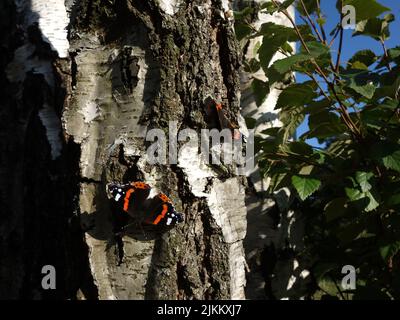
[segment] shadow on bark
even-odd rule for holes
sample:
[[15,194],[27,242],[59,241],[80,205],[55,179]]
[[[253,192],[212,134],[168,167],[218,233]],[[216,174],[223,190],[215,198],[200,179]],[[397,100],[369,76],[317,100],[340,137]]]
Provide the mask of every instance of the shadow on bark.
[[[0,278],[1,286],[0,297],[4,299],[74,299],[79,288],[88,299],[97,297],[97,293],[91,277],[87,256],[87,249],[83,239],[84,235],[75,222],[77,215],[76,208],[79,189],[77,182],[78,176],[80,150],[79,146],[70,141],[66,142],[59,136],[61,143],[60,155],[54,159],[44,124],[39,115],[46,103],[60,118],[66,93],[59,75],[54,68],[57,56],[38,27],[39,16],[32,11],[30,2],[26,3],[26,7],[19,16],[10,1],[2,2],[2,6],[8,4],[7,10],[1,10],[1,20],[10,23],[2,29],[10,33],[9,43],[3,42],[2,50],[7,54],[7,58],[2,57],[1,79],[2,85],[1,100],[7,105],[14,105],[14,110],[7,108],[2,110],[5,116],[0,118],[1,136],[8,147],[2,168],[1,194],[6,191],[1,203],[2,217],[6,220],[0,233],[1,242],[0,255],[1,267]],[[34,51],[26,60],[37,58],[51,66],[55,84],[49,84],[41,70],[28,70],[23,76],[25,80],[21,83],[10,83],[3,70],[12,61],[14,51],[24,45],[34,46]],[[56,269],[56,290],[44,290],[41,283],[43,275],[41,271],[44,265],[53,265]],[[19,88],[22,93],[19,99],[16,89],[9,91],[11,95],[6,93],[9,87]],[[25,29],[27,36],[26,41],[17,41]],[[59,132],[61,136],[61,121],[59,121]],[[30,22],[27,26],[23,24],[23,20]],[[2,19],[8,16],[15,19]],[[10,114],[16,110],[15,117]]]

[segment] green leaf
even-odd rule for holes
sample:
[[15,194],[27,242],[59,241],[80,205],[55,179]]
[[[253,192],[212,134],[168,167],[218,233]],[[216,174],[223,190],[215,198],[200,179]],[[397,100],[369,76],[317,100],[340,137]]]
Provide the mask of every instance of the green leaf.
[[312,57],[316,58],[326,54],[330,53],[330,51],[329,47],[325,45],[320,42],[316,41],[310,41],[306,43],[307,47],[310,52],[311,53],[308,53],[304,47],[301,47],[301,51],[303,54],[310,54]]
[[256,78],[254,78],[252,82],[252,88],[256,102],[257,106],[261,106],[262,104],[265,100],[269,93],[270,88],[268,82],[265,82]]
[[373,83],[369,83],[365,85],[358,85],[354,82],[350,82],[352,83],[348,86],[358,93],[367,98],[370,99],[373,97],[376,89],[376,87]]
[[309,139],[316,138],[319,140],[319,144],[325,142],[322,140],[329,138],[337,136],[343,133],[343,129],[338,127],[328,127],[325,125],[321,125],[303,134],[300,138],[303,139]]
[[301,54],[301,53],[279,60],[275,61],[272,66],[276,71],[282,74],[288,72],[295,63],[309,60],[313,57],[307,54]]
[[234,27],[236,36],[239,41],[247,37],[252,33],[253,29],[247,23],[241,22],[236,22]]
[[325,207],[324,210],[327,222],[330,222],[336,220],[346,214],[347,208],[348,199],[346,198],[336,198],[328,203]]
[[311,55],[301,54],[296,54],[289,57],[275,61],[271,66],[266,72],[271,86],[275,83],[283,81],[289,72],[291,71],[295,64],[304,61],[309,61],[312,57]]
[[292,153],[305,156],[309,156],[313,154],[313,150],[311,146],[306,143],[302,141],[295,141],[288,144],[288,151]]
[[281,132],[284,132],[283,137],[284,141],[286,141],[290,138],[292,137],[296,130],[304,120],[305,116],[303,111],[304,107],[294,107],[296,108],[291,108],[290,111],[282,110],[279,114],[279,119],[283,124],[282,129],[281,127]]
[[307,176],[311,174],[314,168],[314,166],[312,165],[307,165],[309,166],[302,167],[300,171],[299,170],[299,174],[303,176]]
[[282,43],[289,40],[290,41],[296,41],[297,39],[297,35],[295,31],[293,28],[274,23],[275,22],[267,22],[262,24],[259,31],[256,36],[266,36],[272,39],[279,37],[279,39],[286,40],[282,42]]
[[357,61],[355,61],[351,66],[352,69],[364,70],[368,70],[368,65],[367,67],[364,63]]
[[305,109],[305,113],[310,114],[314,114],[319,113],[325,111],[329,111],[329,106],[330,108],[332,106],[332,102],[329,100],[325,98],[324,99],[316,101],[313,101],[307,105]]
[[275,55],[279,48],[280,44],[278,45],[271,44],[267,37],[263,37],[263,42],[258,51],[260,62],[264,70],[268,70],[268,68],[273,57]]
[[361,112],[361,119],[363,124],[373,129],[380,130],[383,126],[387,125],[387,121],[392,115],[397,106],[398,102],[394,100],[387,100],[382,103],[377,105],[369,105],[364,107]]
[[277,135],[280,128],[278,127],[272,127],[267,129],[266,129],[261,132],[263,134],[269,136],[275,136]]
[[372,186],[371,185],[368,181],[374,176],[374,174],[370,172],[363,172],[357,171],[356,174],[356,180],[359,185],[361,188],[362,192],[366,192],[370,190],[371,190]]
[[355,201],[364,198],[364,194],[359,190],[355,188],[345,188],[345,190],[346,194],[351,201]]
[[379,249],[382,259],[386,260],[392,257],[397,254],[400,250],[400,241],[396,241],[388,245],[384,246]]
[[394,60],[399,57],[400,57],[400,47],[394,47],[396,48],[389,49],[388,52],[389,57],[393,60]]
[[331,60],[331,55],[330,51],[328,47],[316,41],[307,41],[307,47],[311,54],[308,54],[307,50],[302,46],[300,50],[300,54],[309,55],[313,58],[308,60],[298,62],[293,66],[292,71],[300,72],[306,74],[314,73],[316,68],[315,64],[310,62],[309,60],[314,60],[322,70],[326,73],[331,72],[329,69]]
[[297,35],[293,28],[285,27],[287,26],[278,25],[272,22],[267,22],[262,25],[259,32],[254,36],[259,36],[264,35],[262,43],[258,51],[260,61],[262,66],[265,71],[267,70],[271,61],[273,57],[280,47],[284,47],[290,51],[287,47],[287,42],[293,42],[298,40]]
[[379,40],[381,36],[382,30],[382,22],[380,19],[376,18],[370,18],[372,19],[360,21],[356,26],[356,29],[353,35],[353,36],[357,36],[361,35],[365,36],[369,36],[375,40]]
[[317,18],[316,20],[319,25],[323,26],[325,25],[327,20],[325,19],[327,18],[324,18],[320,17],[322,18]]
[[245,117],[246,127],[249,129],[254,129],[256,125],[257,121],[256,119],[249,117]]
[[370,18],[372,19],[360,21],[356,26],[356,29],[353,35],[354,36],[364,35],[365,36],[369,36],[376,40],[386,40],[390,38],[389,24],[388,20],[376,18]]
[[287,0],[283,1],[281,5],[280,6],[279,12],[280,11],[284,9],[286,9],[290,6],[296,1],[294,0]]
[[262,3],[261,8],[261,10],[266,9],[267,9],[267,12],[271,14],[277,11],[277,7],[274,5],[275,4],[269,1],[265,1],[267,2]]
[[275,70],[275,68],[271,66],[271,67],[267,69],[266,74],[267,75],[270,86],[278,82],[285,83],[292,82],[290,81],[291,77],[291,72],[287,72],[281,73]]
[[261,42],[259,41],[257,41],[254,46],[253,50],[253,54],[254,56],[257,55],[258,52],[260,47],[261,47]]
[[[315,41],[317,40],[313,33],[313,32],[310,25],[308,24],[300,24],[299,23],[298,28],[305,42]],[[295,38],[298,40],[300,39]]]
[[378,162],[382,164],[387,168],[400,172],[400,149],[398,145],[392,143],[386,142],[382,142],[374,145],[371,149],[372,157]]
[[299,11],[301,15],[306,16],[307,13],[310,14],[315,13],[317,10],[318,9],[317,0],[303,0],[304,5],[307,11],[307,12],[305,11],[301,3],[299,1],[296,6],[297,11]]
[[275,109],[279,109],[294,106],[302,106],[310,102],[318,95],[314,92],[313,83],[307,82],[304,83],[296,84],[291,85],[283,90],[279,96]]
[[283,2],[279,4],[281,5],[277,6],[273,3],[274,2],[268,1],[266,2],[261,5],[261,9],[266,9],[267,11],[267,13],[272,14],[278,11],[281,11],[288,8],[295,0],[286,0]]
[[383,163],[385,166],[387,168],[400,172],[400,150],[399,150],[383,158]]
[[375,210],[379,205],[378,201],[376,200],[374,195],[369,191],[365,192],[361,192],[361,191],[355,188],[345,188],[345,190],[346,194],[351,201],[357,201],[366,198],[368,199],[368,201],[363,209],[367,212],[369,212]]
[[310,115],[308,119],[308,125],[311,131],[312,130],[318,128],[322,126],[328,127],[333,129],[336,128],[340,127],[341,124],[339,116],[336,113],[330,112],[327,110],[323,110],[323,111],[313,114]]
[[308,121],[308,125],[311,131],[304,133],[300,138],[307,138],[305,139],[313,138],[317,138],[322,139],[335,136],[342,134],[345,130],[345,128],[341,121],[339,117],[336,113],[330,112],[327,110],[323,110],[318,113],[310,114]]
[[292,54],[294,50],[293,49],[292,45],[289,44],[289,42],[285,42],[281,47],[282,50],[287,53]]
[[292,177],[292,183],[296,190],[301,200],[303,201],[319,189],[321,185],[321,181],[316,179],[308,178],[310,177],[300,176],[295,175],[293,176]]
[[320,279],[317,282],[318,287],[326,293],[330,295],[331,296],[336,296],[340,293],[339,292],[335,283],[330,277],[324,277]]
[[[355,7],[356,13],[356,21],[366,20],[371,18],[375,18],[385,12],[390,11],[390,9],[382,5],[375,0],[342,0],[343,6],[347,5],[351,5]],[[337,9],[341,12],[341,8],[340,6],[341,0],[337,0]]]
[[348,70],[341,75],[347,81],[347,86],[368,99],[372,99],[374,95],[375,91],[377,87],[377,82],[376,75],[371,73],[366,70]]
[[372,50],[367,49],[365,50],[361,50],[354,54],[354,55],[348,62],[349,67],[352,67],[352,69],[357,69],[351,66],[356,62],[360,62],[366,66],[368,67],[369,66],[376,62],[378,58]]
[[283,182],[286,186],[287,182],[286,179],[287,181],[288,174],[286,173],[282,173],[280,174],[273,175],[269,178],[271,178],[271,182],[269,188],[269,189],[272,192],[279,188]]

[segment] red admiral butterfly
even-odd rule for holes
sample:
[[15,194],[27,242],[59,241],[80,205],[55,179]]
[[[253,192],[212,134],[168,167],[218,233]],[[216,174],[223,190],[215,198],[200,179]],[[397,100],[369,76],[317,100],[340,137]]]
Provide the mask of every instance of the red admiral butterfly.
[[232,122],[228,117],[226,109],[224,109],[222,103],[218,103],[214,100],[210,98],[209,97],[206,101],[207,107],[206,111],[209,118],[215,118],[215,114],[217,117],[219,126],[221,130],[226,129],[230,129],[233,133],[233,138],[236,140],[240,139],[241,135],[238,130],[234,130],[239,128],[239,126],[233,123]]
[[149,198],[151,187],[147,184],[143,182],[133,182],[127,184],[111,183],[107,185],[107,191],[109,198],[113,200],[118,206],[121,209],[134,219],[144,224],[162,226],[172,226],[177,224],[183,222],[183,214],[176,212],[171,200],[163,193],[159,193],[156,197]]

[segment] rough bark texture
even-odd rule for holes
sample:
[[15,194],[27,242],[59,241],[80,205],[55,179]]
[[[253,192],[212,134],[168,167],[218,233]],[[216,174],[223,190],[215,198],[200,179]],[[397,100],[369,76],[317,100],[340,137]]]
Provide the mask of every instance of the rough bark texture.
[[[145,153],[144,127],[168,130],[168,121],[176,121],[179,128],[206,129],[204,102],[208,95],[224,101],[232,116],[239,112],[239,59],[227,0],[192,1],[86,0],[81,1],[43,0],[3,0],[0,5],[1,39],[0,73],[2,106],[0,111],[1,161],[0,298],[73,299],[244,299],[245,269],[243,242],[246,233],[245,182],[228,167],[209,167],[193,157],[198,147],[187,145],[179,155],[177,165],[149,165]],[[119,220],[105,195],[105,184],[111,181],[127,181],[144,180],[157,191],[163,191],[172,198],[178,210],[185,214],[185,223],[174,229],[160,234],[150,230],[145,237],[136,229],[123,236],[114,236]],[[57,290],[41,290],[41,267],[48,264],[55,265],[57,272]]]

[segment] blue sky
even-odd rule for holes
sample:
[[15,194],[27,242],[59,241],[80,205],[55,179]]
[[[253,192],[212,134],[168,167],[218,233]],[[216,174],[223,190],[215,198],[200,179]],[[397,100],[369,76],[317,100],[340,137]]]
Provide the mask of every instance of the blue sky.
[[[379,42],[376,41],[371,38],[363,36],[352,37],[352,30],[344,30],[344,44],[342,54],[342,61],[347,61],[357,51],[365,49],[370,49],[380,56],[382,53],[382,47]],[[392,13],[395,15],[396,19],[391,25],[391,38],[386,43],[388,48],[394,47],[400,45],[400,0],[378,0],[379,3],[392,9]],[[322,0],[321,2],[322,10],[327,20],[325,29],[328,34],[335,26],[339,20],[339,14],[336,8],[336,0]],[[296,135],[299,136],[307,130],[307,121],[305,121],[299,128]],[[314,146],[319,146],[319,145],[316,139],[312,139],[306,142]],[[298,74],[296,78],[298,82],[310,79]],[[333,47],[335,51],[337,48],[338,40]],[[301,22],[301,20],[297,18],[297,22]]]

